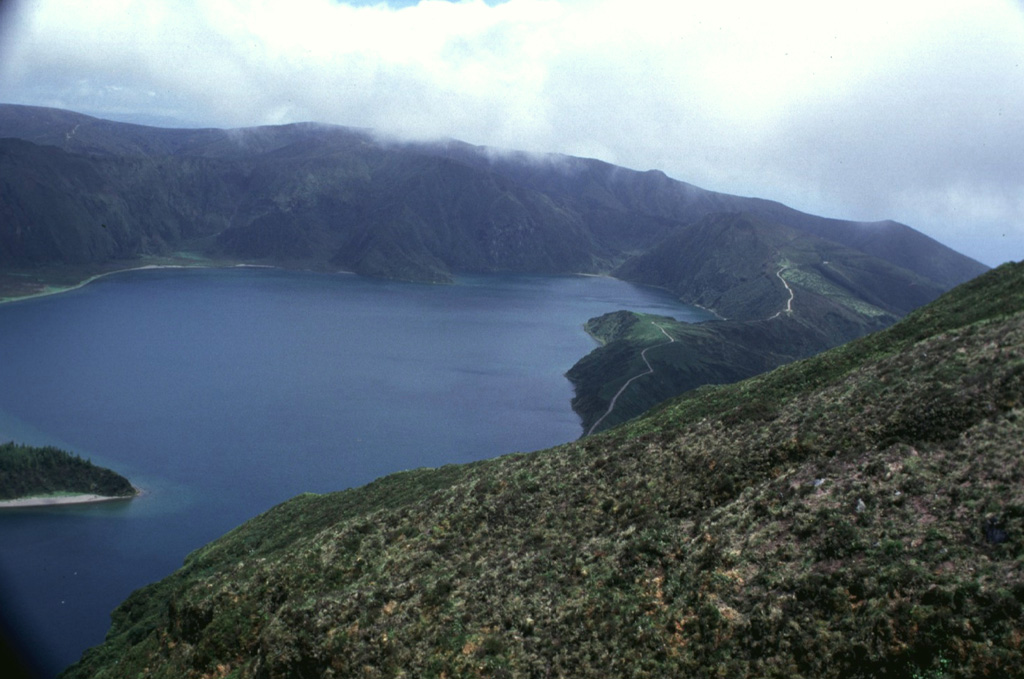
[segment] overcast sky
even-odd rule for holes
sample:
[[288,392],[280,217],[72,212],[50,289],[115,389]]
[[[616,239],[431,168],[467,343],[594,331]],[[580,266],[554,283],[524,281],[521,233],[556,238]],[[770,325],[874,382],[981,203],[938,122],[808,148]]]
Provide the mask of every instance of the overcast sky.
[[689,0],[436,0],[379,2],[316,0],[3,0],[0,12],[0,101],[73,109],[94,115],[151,124],[233,127],[309,120],[365,127],[414,138],[450,137],[497,147],[593,157],[640,170],[656,169],[704,188],[774,199],[809,212],[855,220],[896,219],[990,265],[1024,258],[1024,4],[1019,0],[864,0],[837,2]]

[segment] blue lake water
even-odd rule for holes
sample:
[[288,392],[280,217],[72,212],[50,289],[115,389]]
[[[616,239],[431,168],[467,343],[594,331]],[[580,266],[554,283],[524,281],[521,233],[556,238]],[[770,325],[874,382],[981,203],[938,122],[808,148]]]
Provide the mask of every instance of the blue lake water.
[[59,446],[126,475],[146,493],[132,502],[75,507],[0,511],[0,611],[13,636],[51,676],[103,639],[111,612],[132,590],[170,574],[190,552],[296,493],[342,490],[401,469],[464,462],[552,446],[581,436],[581,424],[569,406],[573,391],[563,373],[596,345],[581,329],[587,319],[620,308],[695,320],[709,317],[660,291],[605,278],[574,276],[467,276],[448,286],[419,285],[335,275],[249,269],[125,271],[64,294],[0,305],[0,440]]

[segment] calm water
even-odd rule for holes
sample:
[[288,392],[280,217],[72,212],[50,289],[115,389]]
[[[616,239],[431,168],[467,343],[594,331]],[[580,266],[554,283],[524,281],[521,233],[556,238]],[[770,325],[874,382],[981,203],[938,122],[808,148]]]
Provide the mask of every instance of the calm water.
[[129,503],[88,507],[0,511],[0,612],[50,675],[77,659],[85,648],[102,642],[112,609],[136,588],[171,573],[188,553],[251,517],[299,493],[340,490],[401,469],[468,461],[547,447],[577,438],[583,431],[569,404],[573,392],[563,373],[595,345],[580,327],[588,318],[625,307],[695,321],[707,316],[658,291],[600,277],[467,276],[450,286],[432,286],[263,269],[153,270],[117,274],[66,294],[0,305],[0,440],[57,445],[125,474],[147,494]]

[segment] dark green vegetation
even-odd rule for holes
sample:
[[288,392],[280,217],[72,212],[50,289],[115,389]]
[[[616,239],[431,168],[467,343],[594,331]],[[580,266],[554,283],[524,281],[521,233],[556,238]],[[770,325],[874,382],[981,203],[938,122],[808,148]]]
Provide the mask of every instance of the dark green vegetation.
[[283,504],[190,555],[178,573],[134,593],[115,613],[107,641],[66,672],[67,677],[573,676],[692,677],[935,677],[1021,676],[1024,629],[1024,263],[985,273],[884,331],[738,384],[696,389],[621,427],[559,448],[467,465],[394,474],[362,488],[323,496],[305,495]]
[[[631,259],[614,272],[616,276],[670,289],[686,301],[712,308],[730,319],[690,326],[663,319],[656,321],[677,340],[665,345],[665,335],[652,324],[622,311],[588,322],[588,330],[603,344],[567,373],[577,389],[574,407],[581,416],[586,431],[605,413],[612,397],[628,379],[647,370],[639,352],[653,346],[646,356],[655,372],[631,384],[619,399],[613,412],[599,423],[598,431],[628,419],[667,398],[704,384],[723,384],[749,377],[891,325],[898,318],[930,300],[934,293],[932,284],[880,260],[837,244],[747,215],[721,214],[708,216],[669,238],[647,253]],[[730,262],[740,258],[748,267],[733,270]]]
[[[574,410],[580,414],[585,432],[605,430],[629,419],[670,397],[706,384],[726,384],[761,373],[797,359],[809,356],[837,343],[811,343],[817,334],[795,322],[790,317],[769,321],[742,322],[724,321],[687,324],[670,318],[620,311],[589,320],[585,329],[603,344],[574,365],[566,375],[575,385]],[[633,381],[620,395],[613,411],[605,416],[612,398],[632,378],[648,371],[648,362],[653,372]],[[640,354],[647,348],[646,364]],[[669,343],[666,333],[675,341]]]
[[[415,144],[384,141],[365,130],[310,124],[242,129],[164,129],[110,122],[55,109],[0,104],[0,297],[28,294],[118,268],[171,261],[253,262],[442,283],[458,272],[610,273],[622,279],[666,288],[688,303],[701,304],[740,326],[718,329],[725,343],[696,340],[672,349],[692,353],[722,346],[754,349],[761,356],[734,366],[732,348],[702,360],[724,368],[699,372],[709,382],[733,380],[799,357],[805,357],[883,327],[986,268],[908,227],[894,222],[860,223],[812,216],[771,201],[715,193],[669,178],[659,171],[637,172],[587,158],[498,152],[453,141]],[[607,408],[607,392],[618,389],[594,376],[619,374],[639,361],[640,344],[614,354],[601,351],[575,372],[578,412],[591,423]],[[647,404],[695,385],[691,378],[665,371],[657,383],[638,380],[614,415],[619,420],[640,414],[635,404]],[[791,294],[792,312],[779,316]]]
[[128,497],[136,494],[136,490],[127,479],[108,469],[94,465],[91,461],[50,446],[42,447],[27,446],[10,442],[0,444],[0,500],[6,500],[60,493],[93,494],[111,497]]

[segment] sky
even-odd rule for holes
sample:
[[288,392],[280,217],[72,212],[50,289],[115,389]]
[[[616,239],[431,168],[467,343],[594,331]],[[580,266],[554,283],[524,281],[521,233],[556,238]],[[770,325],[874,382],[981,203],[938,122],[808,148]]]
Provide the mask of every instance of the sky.
[[593,157],[638,170],[656,169],[705,189],[776,200],[815,214],[861,221],[899,220],[988,265],[1024,259],[1024,0],[860,0],[856,2],[715,0],[390,0],[0,0],[0,102],[59,107],[107,118],[158,125],[234,127],[309,121],[373,128],[388,136],[415,139],[451,138],[499,148]]

